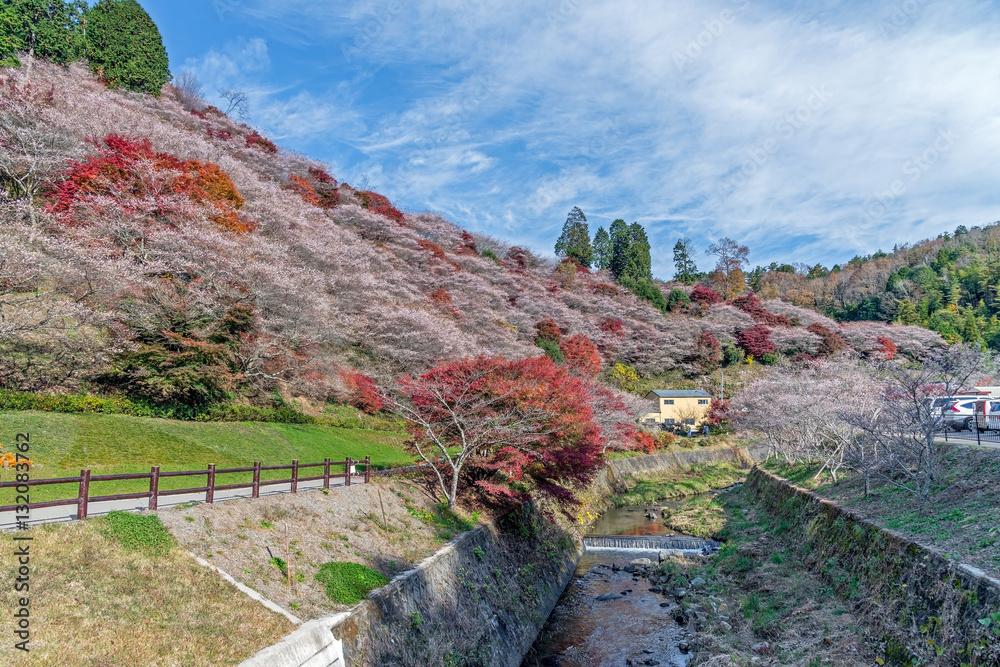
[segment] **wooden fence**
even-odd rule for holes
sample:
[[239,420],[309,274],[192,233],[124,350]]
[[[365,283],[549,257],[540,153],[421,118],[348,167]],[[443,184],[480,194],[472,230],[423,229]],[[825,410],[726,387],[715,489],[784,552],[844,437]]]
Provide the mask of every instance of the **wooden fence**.
[[[322,480],[324,489],[330,489],[330,479],[345,479],[345,486],[350,486],[353,478],[362,477],[367,484],[371,477],[370,455],[363,459],[354,460],[349,457],[344,461],[332,461],[328,458],[320,463],[300,464],[297,459],[284,466],[265,466],[256,461],[252,467],[217,469],[214,463],[209,465],[207,470],[189,471],[161,472],[158,466],[152,467],[149,473],[109,475],[92,475],[89,469],[82,470],[79,477],[0,482],[0,489],[13,488],[20,494],[23,487],[57,484],[78,484],[78,494],[75,499],[57,500],[17,505],[0,506],[0,512],[18,511],[27,505],[31,509],[72,505],[77,505],[77,519],[86,519],[90,502],[125,500],[148,498],[150,510],[157,510],[159,497],[205,492],[205,502],[211,504],[217,491],[252,488],[252,498],[259,498],[261,487],[290,483],[290,493],[297,493],[299,483]],[[144,492],[90,497],[90,483],[149,479],[149,490]],[[160,479],[186,476],[206,476],[206,486],[184,489],[159,490]],[[247,483],[216,485],[216,476],[225,474],[253,472],[252,482]],[[290,479],[261,480],[261,471],[291,470]],[[323,474],[301,477],[300,470],[323,467]],[[352,466],[363,463],[365,467],[363,474],[352,473]],[[344,466],[344,473],[330,473],[333,466]]]

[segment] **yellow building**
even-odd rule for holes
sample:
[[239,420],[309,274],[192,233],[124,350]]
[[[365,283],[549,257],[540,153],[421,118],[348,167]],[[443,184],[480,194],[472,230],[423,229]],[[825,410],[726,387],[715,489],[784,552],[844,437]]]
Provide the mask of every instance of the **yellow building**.
[[711,394],[700,390],[652,390],[644,398],[650,402],[652,411],[645,414],[642,418],[643,422],[649,424],[661,424],[668,428],[678,425],[698,426],[708,419],[711,403]]

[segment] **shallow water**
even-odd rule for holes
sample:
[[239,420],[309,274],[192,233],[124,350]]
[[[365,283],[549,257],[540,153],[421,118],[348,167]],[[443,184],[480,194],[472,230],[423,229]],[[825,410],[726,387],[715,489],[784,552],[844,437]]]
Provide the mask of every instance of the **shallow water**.
[[[647,665],[666,667],[685,667],[691,657],[677,647],[683,640],[691,641],[692,631],[674,621],[672,613],[677,605],[672,595],[649,592],[652,583],[623,571],[612,571],[612,563],[623,567],[636,558],[647,557],[656,562],[657,552],[615,551],[603,550],[584,552],[574,576],[521,667],[619,667]],[[663,526],[659,516],[659,507],[678,508],[688,501],[611,509],[588,529],[587,535],[673,535],[678,533]],[[622,597],[608,601],[596,600],[601,595],[631,591]],[[654,519],[646,518],[647,508],[655,508]]]

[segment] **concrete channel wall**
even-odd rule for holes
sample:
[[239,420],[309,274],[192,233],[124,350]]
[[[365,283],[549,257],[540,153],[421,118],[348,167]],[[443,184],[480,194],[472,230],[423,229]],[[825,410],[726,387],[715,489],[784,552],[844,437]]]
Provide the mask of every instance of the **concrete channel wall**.
[[[859,598],[858,609],[870,619],[896,634],[900,647],[911,646],[905,653],[915,653],[918,646],[927,647],[929,642],[946,652],[964,650],[963,664],[1000,665],[1000,637],[980,621],[1000,611],[1000,581],[969,565],[961,563],[934,549],[918,544],[895,532],[878,526],[864,517],[756,467],[745,484],[760,505],[789,529],[800,532],[808,547],[810,563],[832,582],[840,594]],[[831,576],[831,563],[847,577]],[[905,654],[898,662],[905,662]]]
[[[238,667],[366,667],[385,664],[418,666],[448,664],[448,655],[477,658],[478,663],[499,667],[518,667],[571,579],[583,548],[579,535],[570,529],[558,528],[540,517],[532,507],[464,534],[408,572],[402,574],[349,611],[306,623],[280,642],[265,649]],[[609,461],[607,476],[599,475],[592,490],[598,497],[608,496],[612,480],[628,476],[650,475],[679,467],[732,460],[751,462],[767,453],[756,449],[706,448]]]
[[415,666],[449,664],[449,656],[498,667],[518,667],[571,578],[583,549],[577,536],[549,524],[532,509],[480,527],[464,534],[410,571],[400,575],[348,612],[306,623],[289,636],[242,663],[239,667],[354,667],[392,664]]

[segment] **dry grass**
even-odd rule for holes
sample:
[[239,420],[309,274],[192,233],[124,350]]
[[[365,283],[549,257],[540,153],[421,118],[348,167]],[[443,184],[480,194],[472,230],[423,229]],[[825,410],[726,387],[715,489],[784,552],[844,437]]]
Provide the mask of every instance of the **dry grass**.
[[0,607],[3,611],[2,631],[5,639],[0,645],[0,664],[21,667],[63,666],[98,667],[219,667],[238,663],[292,631],[292,623],[250,600],[211,571],[196,564],[184,550],[175,546],[168,555],[157,557],[124,550],[101,534],[99,519],[33,529],[31,548],[31,656],[13,649],[11,614],[15,607],[12,534],[0,534]]
[[[318,490],[259,499],[234,500],[223,503],[160,511],[161,519],[185,548],[202,557],[305,621],[347,608],[327,599],[323,584],[313,578],[323,564],[330,561],[362,563],[390,577],[412,567],[438,549],[451,536],[433,499],[415,484],[396,478],[392,480],[331,490],[328,496]],[[273,557],[292,562],[292,582],[270,561]],[[289,548],[286,554],[286,529]]]

